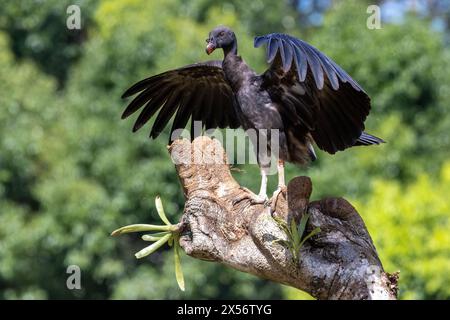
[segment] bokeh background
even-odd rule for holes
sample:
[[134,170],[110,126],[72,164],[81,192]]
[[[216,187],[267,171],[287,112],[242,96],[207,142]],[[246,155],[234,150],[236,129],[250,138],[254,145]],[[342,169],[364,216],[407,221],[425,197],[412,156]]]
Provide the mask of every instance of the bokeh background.
[[[405,299],[450,299],[450,32],[450,4],[447,0],[388,1],[274,0],[232,1],[200,0],[52,0],[42,1],[23,0],[1,2],[0,16],[0,299],[106,298],[141,299],[209,298],[296,299],[309,298],[304,293],[211,263],[195,260],[183,254],[182,263],[186,280],[186,292],[180,292],[175,281],[171,251],[165,249],[137,262],[133,254],[145,245],[136,234],[112,239],[108,233],[120,226],[139,222],[157,223],[153,201],[156,195],[161,195],[170,219],[176,222],[183,210],[183,197],[175,171],[166,150],[167,134],[155,142],[147,139],[148,131],[131,134],[132,120],[121,121],[120,116],[125,104],[119,96],[131,84],[152,74],[209,58],[204,53],[205,39],[209,30],[219,24],[231,26],[238,36],[240,54],[259,72],[265,71],[264,49],[253,49],[253,36],[273,32],[286,32],[308,41],[330,56],[354,77],[372,97],[373,110],[367,122],[368,131],[389,142],[381,147],[355,148],[332,156],[319,152],[319,160],[305,169],[288,166],[288,178],[304,173],[312,177],[314,188],[313,199],[329,195],[345,197],[354,203],[366,222],[387,272],[400,271],[400,298]],[[240,182],[254,190],[258,189],[259,179],[257,166],[242,166],[233,174]],[[382,29],[370,31],[366,26],[368,4],[381,5]],[[73,264],[80,266],[82,290],[67,290],[66,285],[66,267]],[[72,4],[81,6],[82,30],[66,29],[67,7]],[[273,190],[276,180],[274,176],[270,181]],[[218,51],[212,58],[222,59]]]

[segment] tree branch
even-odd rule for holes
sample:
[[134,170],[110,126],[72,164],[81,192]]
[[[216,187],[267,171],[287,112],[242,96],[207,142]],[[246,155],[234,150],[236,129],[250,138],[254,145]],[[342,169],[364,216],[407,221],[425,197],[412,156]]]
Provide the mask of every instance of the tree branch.
[[[183,228],[180,244],[187,254],[195,258],[219,262],[238,270],[300,289],[319,299],[396,299],[397,279],[385,273],[369,234],[362,219],[350,203],[341,198],[329,198],[309,203],[312,187],[311,180],[307,177],[295,177],[288,185],[287,191],[281,194],[272,208],[252,203],[252,193],[238,184],[231,175],[224,151],[219,142],[206,137],[199,137],[191,143],[187,140],[177,140],[170,146],[169,150],[176,167],[186,199],[184,211],[181,221]],[[276,239],[287,240],[287,236],[273,219],[272,214],[288,221],[294,218],[297,223],[302,215],[307,212],[311,215],[307,225],[307,232],[319,226],[322,232],[306,241],[300,250],[298,261],[294,261],[291,251]]]

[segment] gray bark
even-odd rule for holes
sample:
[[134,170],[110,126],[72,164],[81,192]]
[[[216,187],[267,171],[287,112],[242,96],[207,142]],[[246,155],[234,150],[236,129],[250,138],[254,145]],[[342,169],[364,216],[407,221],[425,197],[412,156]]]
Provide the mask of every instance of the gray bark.
[[[253,275],[300,289],[319,299],[396,299],[397,287],[397,277],[385,273],[375,247],[362,219],[352,205],[342,198],[329,198],[312,202],[308,201],[313,187],[308,177],[297,177],[290,181],[287,188],[276,200],[272,200],[272,206],[266,206],[252,202],[253,193],[238,184],[231,175],[225,152],[217,141],[206,137],[200,137],[191,142],[184,140],[176,140],[169,149],[177,170],[186,199],[184,211],[181,222],[183,232],[180,241],[181,246],[187,254],[195,258],[222,263],[233,268]],[[322,232],[307,240],[300,250],[298,262],[294,260],[290,250],[275,240],[288,238],[271,216],[276,215],[288,221],[293,218],[297,223],[306,211],[311,215],[307,225],[307,233],[319,226]]]

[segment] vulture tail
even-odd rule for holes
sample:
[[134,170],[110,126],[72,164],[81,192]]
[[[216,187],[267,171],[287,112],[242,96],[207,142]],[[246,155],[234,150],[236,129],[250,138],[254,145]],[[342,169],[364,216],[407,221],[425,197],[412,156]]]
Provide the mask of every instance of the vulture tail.
[[360,146],[377,145],[383,143],[385,143],[385,141],[379,138],[364,132],[363,132],[359,138],[356,141],[354,145],[355,146]]

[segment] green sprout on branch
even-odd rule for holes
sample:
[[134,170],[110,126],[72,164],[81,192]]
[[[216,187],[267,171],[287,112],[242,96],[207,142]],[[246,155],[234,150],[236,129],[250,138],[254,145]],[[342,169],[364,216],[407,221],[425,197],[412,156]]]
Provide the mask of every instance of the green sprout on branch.
[[295,262],[299,262],[299,250],[307,240],[321,231],[319,227],[317,227],[304,237],[304,233],[306,229],[306,224],[310,216],[308,213],[302,215],[299,225],[296,224],[295,219],[291,219],[290,225],[283,219],[273,216],[273,218],[281,230],[283,230],[289,239],[287,240],[278,239],[274,241],[281,244],[289,249],[292,255]]
[[142,235],[142,240],[147,241],[154,242],[154,243],[146,247],[135,254],[137,259],[143,258],[153,253],[166,243],[170,246],[174,248],[174,254],[175,274],[178,285],[183,292],[185,289],[184,277],[182,272],[180,254],[180,250],[181,250],[179,242],[181,229],[179,225],[174,225],[170,223],[165,214],[161,199],[158,195],[155,200],[155,204],[158,214],[164,225],[140,224],[135,224],[122,227],[112,232],[111,235],[116,236],[127,233],[150,231],[159,231],[156,233]]

